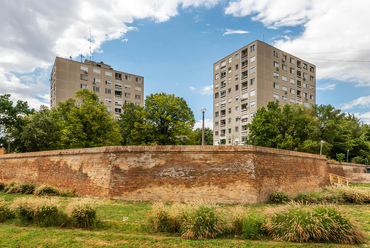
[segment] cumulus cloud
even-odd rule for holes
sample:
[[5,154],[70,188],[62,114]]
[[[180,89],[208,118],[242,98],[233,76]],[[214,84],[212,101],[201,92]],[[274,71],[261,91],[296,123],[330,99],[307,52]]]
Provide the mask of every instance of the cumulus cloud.
[[366,112],[364,113],[355,113],[355,117],[356,116],[362,121],[363,121],[364,124],[370,124],[370,112]]
[[244,34],[249,33],[248,31],[240,30],[238,30],[226,29],[226,32],[224,32],[223,36],[233,34]]
[[320,87],[317,87],[317,90],[324,91],[330,90],[334,90],[336,86],[336,84],[327,84]]
[[[205,125],[204,123],[205,128],[209,128],[213,130],[213,120],[209,119],[205,119]],[[202,119],[201,119],[197,121],[194,126],[194,129],[201,128],[202,128]]]
[[[91,41],[91,50],[100,52],[101,45],[106,41],[123,38],[126,33],[137,29],[129,25],[135,20],[142,19],[148,19],[154,22],[164,22],[178,14],[178,8],[201,7],[212,7],[220,0],[140,0],[132,1],[110,0],[105,1],[103,5],[101,1],[95,0],[28,0],[26,1],[3,1],[0,10],[0,20],[2,24],[0,28],[0,77],[3,81],[0,94],[5,91],[20,99],[27,93],[25,99],[31,94],[35,97],[32,104],[44,103],[45,98],[37,96],[46,96],[49,92],[49,85],[43,85],[19,74],[32,73],[37,67],[41,70],[50,69],[56,56],[67,57],[76,57],[81,54],[87,57]],[[90,28],[92,37],[90,41]]]
[[363,32],[368,29],[368,25],[370,22],[370,15],[367,13],[370,8],[370,1],[364,0],[360,0],[355,3],[345,0],[328,1],[310,0],[303,1],[289,0],[273,1],[275,0],[234,0],[229,3],[224,13],[236,16],[252,16],[252,20],[261,22],[267,27],[278,28],[302,25],[303,31],[300,35],[292,38],[279,38],[272,44],[279,48],[288,52],[296,55],[316,65],[318,69],[317,74],[318,79],[330,78],[343,81],[356,82],[356,86],[370,86],[370,75],[368,72],[369,63],[357,61],[369,61],[370,53],[370,46],[368,40],[370,40],[370,32]]
[[370,95],[368,96],[361,97],[352,101],[348,103],[342,104],[341,109],[344,110],[351,109],[355,107],[370,107]]
[[189,86],[190,91],[194,91],[200,94],[205,95],[212,95],[213,93],[213,85],[207,85],[209,86],[204,86],[199,89],[196,88],[191,86],[190,88]]

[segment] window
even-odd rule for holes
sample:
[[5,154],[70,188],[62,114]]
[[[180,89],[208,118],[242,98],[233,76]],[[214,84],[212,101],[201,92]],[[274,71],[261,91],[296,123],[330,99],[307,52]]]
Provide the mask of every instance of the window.
[[306,69],[307,71],[307,64],[303,63],[303,69]]
[[238,70],[239,67],[237,63],[235,66],[235,70]]
[[131,89],[131,85],[129,84],[125,84],[125,88],[127,89]]
[[303,88],[307,88],[307,84],[305,83],[303,83]]
[[129,75],[125,75],[125,80],[130,81],[131,81],[131,76]]
[[313,100],[314,100],[314,95],[310,95],[310,99]]
[[255,115],[255,113],[253,111],[250,115],[251,119],[253,119]]
[[112,72],[109,71],[105,71],[105,75],[108,76],[112,77]]
[[314,91],[314,86],[310,86],[310,90],[313,91]]
[[290,58],[290,63],[294,64],[295,62],[294,58]]
[[217,131],[215,131],[215,136],[218,136],[219,132]]
[[219,93],[217,91],[215,94],[215,98],[218,98],[219,97]]
[[295,89],[291,88],[290,87],[290,92],[291,94],[295,94]]
[[108,80],[106,80],[105,83],[107,85],[112,85],[112,81]]
[[93,87],[93,91],[96,92],[100,92],[100,87],[94,86]]
[[105,88],[105,93],[107,94],[111,94],[112,93],[111,89]]
[[112,99],[110,98],[105,98],[105,103],[111,103],[112,101]]
[[82,71],[88,72],[88,67],[83,65],[81,65],[80,68]]
[[220,96],[223,97],[226,95],[226,91],[225,90],[221,91],[221,92]]
[[310,66],[310,71],[313,72],[314,72],[314,67],[312,66]]
[[231,118],[228,118],[228,124],[232,123],[231,122]]
[[235,85],[235,91],[238,91],[239,87],[239,85]]
[[282,100],[283,102],[287,102],[287,97],[286,96],[282,96]]
[[232,70],[230,66],[228,69],[228,73],[231,74]]
[[121,113],[122,109],[120,108],[115,108],[115,113],[118,113],[116,114]]
[[283,75],[282,78],[283,81],[287,82],[287,77]]
[[275,82],[274,81],[273,86],[275,89],[279,89],[279,84]]
[[255,50],[255,45],[252,45],[250,48],[250,52],[256,51]]
[[287,66],[283,64],[282,66],[282,70],[285,71],[287,71]]
[[295,84],[295,79],[291,78],[290,77],[290,82],[291,84]]
[[241,97],[241,99],[242,101],[246,99],[248,99],[248,92],[244,93],[243,93]]
[[218,117],[219,116],[219,112],[217,112],[219,111],[215,112],[215,117]]
[[239,77],[237,73],[235,76],[235,81],[238,80]]
[[239,58],[239,54],[236,54],[235,56],[235,60],[238,60]]
[[231,93],[231,88],[228,88],[228,93]]
[[275,57],[279,57],[279,55],[277,51],[274,51],[274,55]]
[[84,84],[80,84],[80,89],[87,89],[88,87],[88,85]]
[[219,105],[219,102],[216,102],[215,105],[216,109]]
[[273,95],[274,100],[279,101],[279,94],[275,93]]
[[107,106],[108,113],[109,112],[113,111],[112,110],[112,108]]
[[226,76],[226,71],[224,70],[222,71],[221,72],[221,78],[222,78]]
[[295,100],[291,98],[290,99],[290,103],[293,104],[295,103]]
[[141,83],[142,81],[142,79],[141,78],[137,78],[136,76],[135,80],[137,83]]
[[255,84],[255,78],[253,78],[250,80],[250,84],[251,86]]
[[84,74],[80,74],[80,79],[83,80],[87,81],[88,80],[88,76]]
[[238,122],[239,121],[239,117],[236,117],[235,120],[235,122]]
[[305,92],[303,92],[303,97],[308,98],[308,94]]
[[226,65],[226,61],[227,60],[221,62],[221,68],[225,67]]
[[219,124],[219,122],[215,122],[215,126],[218,126]]
[[250,104],[251,109],[252,108],[255,107],[255,101],[251,101]]
[[135,99],[139,99],[140,100],[141,99],[141,95],[137,94],[135,94]]
[[303,79],[306,80],[307,78],[307,74],[305,73],[303,73]]
[[131,94],[131,93],[126,92],[125,95],[126,98],[130,98]]
[[231,108],[228,108],[228,114],[231,114],[232,111]]
[[279,68],[279,63],[275,61],[274,60],[273,65],[275,68]]
[[215,74],[215,76],[216,81],[219,77],[219,73]]
[[253,96],[255,96],[255,90],[251,90],[250,93],[251,98]]
[[231,98],[228,98],[228,103],[231,103],[232,99],[231,101]]
[[308,107],[308,103],[306,102],[303,103],[304,107]]
[[235,127],[235,132],[238,132],[238,126]]
[[282,60],[284,63],[287,59],[287,56],[286,55],[282,55]]
[[132,102],[128,100],[125,100],[124,103],[127,104]]
[[275,73],[274,71],[273,76],[275,79],[279,79],[279,75],[276,71]]
[[93,78],[93,82],[96,83],[100,83],[101,82],[100,78]]
[[237,112],[239,110],[239,106],[237,106],[239,105],[235,106],[235,111]]
[[282,91],[287,92],[288,91],[286,86],[283,85],[282,87]]
[[312,76],[310,76],[310,81],[314,82],[314,77]]
[[233,62],[232,61],[232,57],[229,57],[228,62],[229,63]]
[[101,73],[100,69],[93,68],[93,73],[98,74],[100,74]]
[[237,94],[235,97],[235,101],[238,101],[239,100],[239,96]]
[[295,69],[291,67],[290,68],[290,73],[293,74],[295,73]]
[[143,89],[141,87],[137,86],[135,86],[135,90],[137,91],[141,91]]
[[255,56],[252,56],[250,59],[251,64],[253,62],[255,62]]
[[255,73],[255,67],[252,67],[250,70],[250,74]]

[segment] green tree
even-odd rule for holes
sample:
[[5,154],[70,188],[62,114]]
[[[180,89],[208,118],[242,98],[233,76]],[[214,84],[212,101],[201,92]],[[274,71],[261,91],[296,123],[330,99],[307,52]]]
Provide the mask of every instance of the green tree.
[[128,129],[121,130],[122,135],[127,135],[128,145],[181,145],[190,144],[193,142],[191,136],[193,127],[195,122],[193,113],[183,98],[177,97],[172,94],[159,93],[155,94],[152,94],[145,99],[145,107],[135,109],[131,106],[124,107],[124,112],[126,112],[136,120],[132,121],[127,118],[125,119],[121,114],[120,126]]
[[32,115],[24,117],[26,123],[24,127],[21,129],[14,128],[12,132],[12,136],[18,137],[19,141],[19,145],[18,150],[21,152],[27,152],[38,151],[53,150],[57,149],[57,145],[60,140],[60,128],[56,121],[52,118],[50,114],[50,110],[45,106],[41,106],[39,111],[32,114]]
[[[207,145],[213,145],[213,130],[209,128],[206,127],[204,130],[204,144]],[[194,145],[201,145],[202,143],[202,128],[198,128],[193,131],[194,133],[195,139],[194,143],[196,144]]]
[[80,148],[106,146],[120,145],[122,138],[119,131],[119,127],[117,122],[109,113],[105,105],[101,102],[99,102],[98,97],[95,93],[85,89],[76,92],[75,94],[76,98],[71,98],[59,103],[57,108],[52,110],[52,115],[56,120],[61,128],[61,140],[59,144],[59,148]]
[[135,130],[135,123],[139,123],[136,125],[140,125],[143,124],[144,120],[143,111],[143,107],[139,106],[140,105],[135,105],[132,103],[128,103],[123,105],[122,109],[122,113],[120,115],[120,119],[119,117],[118,122],[123,140],[122,141],[122,145],[137,145],[137,143],[135,139],[132,135],[132,131]]

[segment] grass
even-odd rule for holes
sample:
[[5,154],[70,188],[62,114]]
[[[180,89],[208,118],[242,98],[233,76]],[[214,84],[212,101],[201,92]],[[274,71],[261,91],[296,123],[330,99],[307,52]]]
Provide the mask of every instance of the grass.
[[[268,237],[264,237],[259,240],[246,240],[239,235],[233,235],[213,240],[188,240],[181,238],[178,234],[159,233],[155,233],[149,226],[145,217],[152,208],[152,203],[146,202],[141,202],[119,201],[103,199],[96,199],[99,204],[97,211],[97,215],[102,222],[100,226],[88,229],[64,228],[54,228],[56,227],[42,228],[33,225],[23,226],[13,220],[9,220],[4,223],[0,223],[0,247],[113,247],[167,247],[171,246],[180,247],[358,247],[360,246],[341,245],[330,243],[299,243],[277,242]],[[370,245],[370,205],[358,205],[353,204],[340,206],[342,210],[347,212],[358,222],[367,235],[365,247]],[[282,205],[272,204],[261,204],[257,205],[249,205],[244,207],[249,211],[256,214],[264,212],[266,208],[276,208]],[[0,193],[0,198],[6,204],[10,205],[13,200],[18,197],[23,197],[26,195],[12,195]],[[64,208],[75,198],[56,197]],[[235,207],[233,205],[222,205],[223,208]],[[124,222],[122,217],[128,217],[128,219]]]

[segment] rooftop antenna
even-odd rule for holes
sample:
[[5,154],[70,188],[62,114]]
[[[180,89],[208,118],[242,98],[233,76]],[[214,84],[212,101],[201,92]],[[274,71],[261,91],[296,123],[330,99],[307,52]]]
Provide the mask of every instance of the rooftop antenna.
[[72,60],[72,56],[69,56],[70,60]]
[[81,62],[82,64],[83,57],[84,57],[81,53],[80,58],[81,56]]

